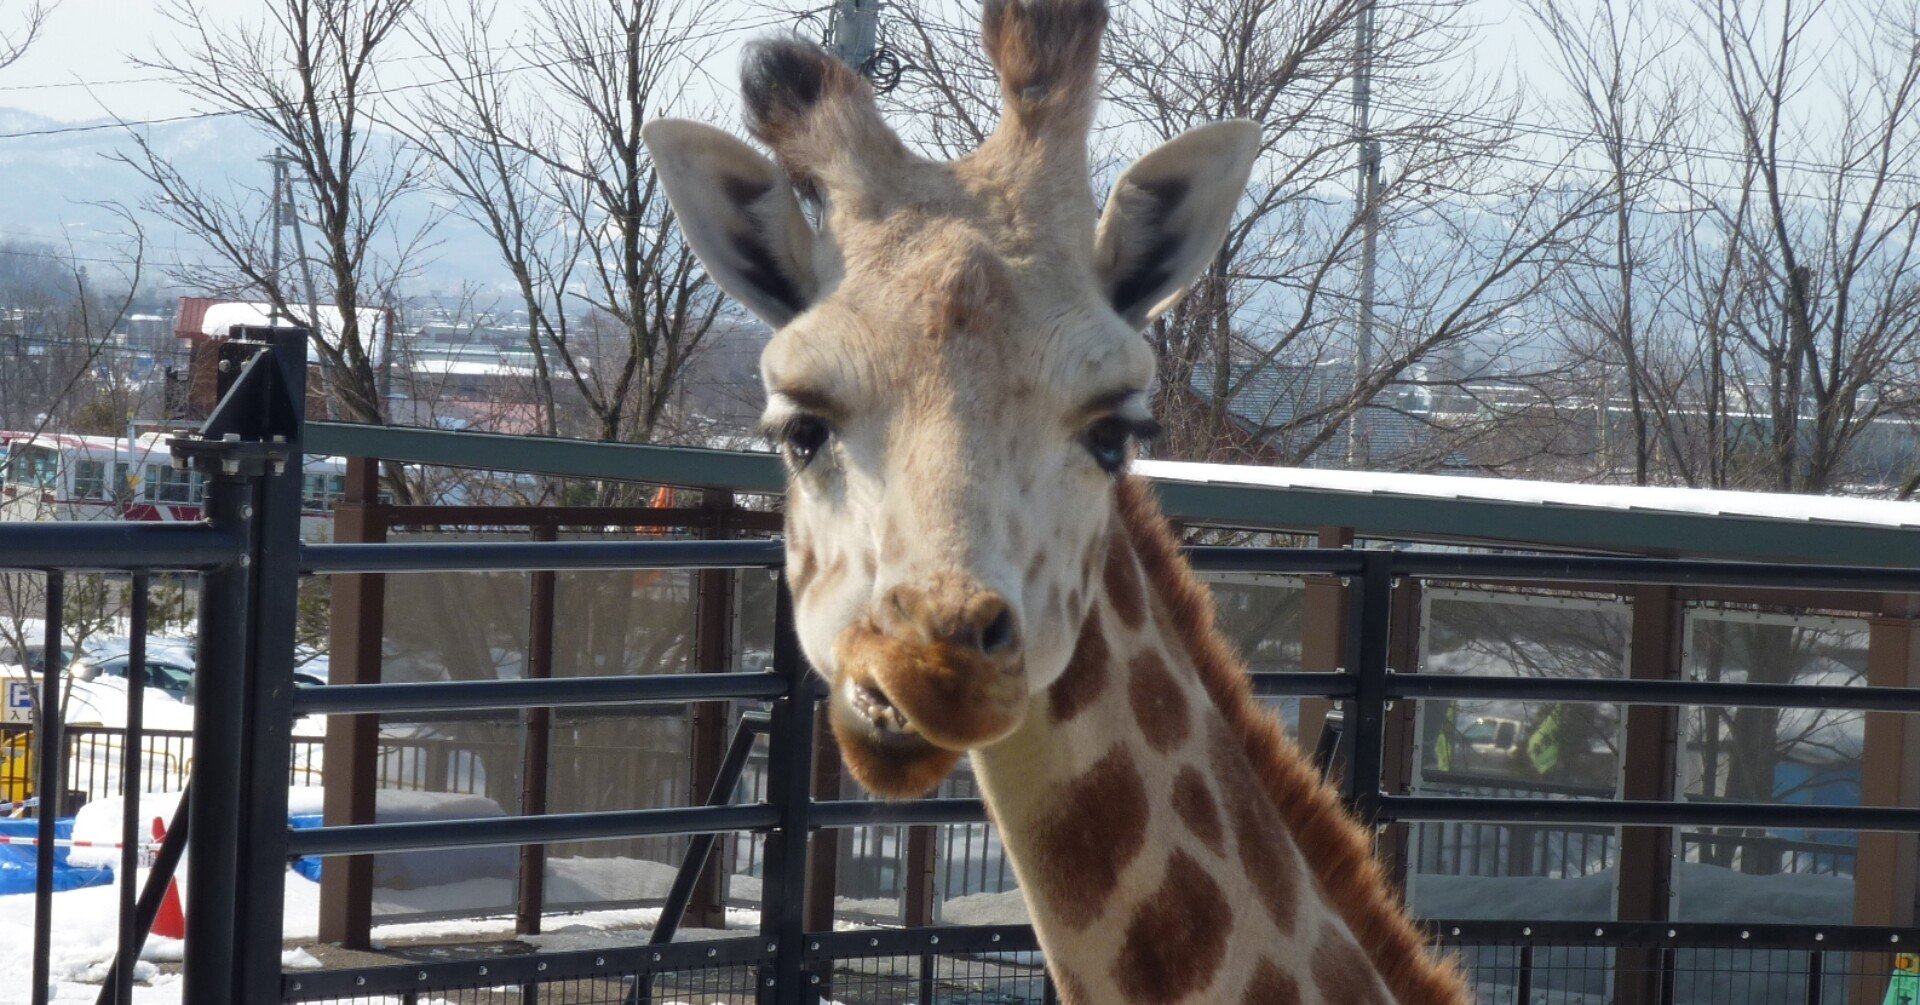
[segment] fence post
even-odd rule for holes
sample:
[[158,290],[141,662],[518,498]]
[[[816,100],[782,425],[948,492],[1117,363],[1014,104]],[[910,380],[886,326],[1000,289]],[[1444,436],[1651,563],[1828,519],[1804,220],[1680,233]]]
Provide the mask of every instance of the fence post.
[[781,824],[767,835],[763,875],[762,934],[775,954],[773,962],[761,970],[759,996],[760,1005],[801,1005],[812,1000],[804,973],[806,865],[810,833],[809,809],[814,705],[812,683],[795,634],[791,597],[783,577],[779,587],[775,618],[774,669],[788,680],[788,694],[774,703],[769,739],[768,802],[779,811]]
[[194,794],[189,811],[188,881],[185,892],[186,944],[183,967],[183,1000],[200,1005],[225,1005],[236,1001],[234,977],[239,841],[238,820],[243,782],[246,666],[252,598],[252,557],[256,552],[252,486],[248,479],[220,471],[209,481],[205,508],[211,524],[242,534],[244,545],[238,562],[211,570],[204,576],[199,623],[198,663],[194,676],[194,757],[191,775]]
[[[1621,829],[1618,875],[1618,918],[1623,921],[1666,921],[1670,916],[1672,828],[1626,827]],[[1672,799],[1678,731],[1676,709],[1638,704],[1626,709],[1622,799],[1663,801]],[[1678,592],[1670,587],[1639,587],[1632,592],[1630,659],[1630,677],[1649,680],[1680,678],[1684,612]],[[1624,946],[1615,951],[1616,1001],[1620,1005],[1645,1005],[1665,1000],[1662,991],[1669,957],[1656,949]]]
[[[335,576],[331,585],[330,682],[336,684],[369,684],[381,682],[384,618],[385,577],[377,573]],[[324,818],[328,825],[372,823],[375,819],[380,719],[374,714],[329,717],[325,741]],[[330,857],[323,861],[320,900],[319,939],[353,949],[369,949],[374,858],[363,856]],[[335,540],[341,543],[383,543],[387,536],[386,510],[379,501],[379,461],[372,458],[351,458],[347,463],[345,499],[334,511]]]
[[[1335,577],[1311,576],[1305,579],[1303,592],[1301,669],[1310,672],[1333,672],[1346,665],[1348,630],[1349,586]],[[1301,698],[1297,739],[1302,749],[1310,751],[1318,749],[1332,701],[1321,698]],[[1319,531],[1315,546],[1325,549],[1351,548],[1355,538],[1352,528],[1326,527]]]
[[[695,595],[695,670],[700,673],[723,673],[735,668],[735,570],[711,569],[692,573]],[[731,730],[731,703],[723,702],[695,702],[691,710],[689,802],[705,799],[719,773]],[[725,928],[725,904],[723,869],[725,856],[711,856],[698,880],[688,912],[688,923],[694,927]],[[707,539],[726,539],[732,536],[729,515],[736,510],[733,493],[710,489],[702,494],[701,508],[707,520],[700,531]]]
[[244,828],[237,865],[236,912],[231,935],[238,950],[237,1000],[246,1003],[273,1001],[280,993],[284,891],[287,872],[288,811],[293,715],[293,674],[299,599],[303,457],[300,444],[306,393],[308,331],[297,328],[276,328],[258,334],[270,340],[275,387],[266,390],[289,405],[263,432],[272,437],[284,437],[285,452],[269,464],[252,487],[256,503],[249,652],[245,667],[242,801],[237,826]]
[[[1914,923],[1920,837],[1909,833],[1861,832],[1853,875],[1873,878],[1855,883],[1853,924],[1911,927]],[[1920,716],[1886,712],[1868,712],[1864,721],[1860,803],[1869,806],[1920,806],[1920,767],[1913,762],[1920,750]],[[1920,687],[1920,622],[1906,616],[1875,619],[1869,626],[1868,685],[1887,687]],[[1880,1001],[1886,992],[1892,957],[1883,954],[1857,955],[1847,1001]],[[1888,609],[1894,612],[1915,602],[1911,597],[1888,597]]]
[[[544,816],[549,806],[552,709],[543,706],[524,709],[520,815],[525,816]],[[527,678],[544,679],[554,676],[557,574],[549,569],[531,573]],[[540,934],[544,904],[546,846],[528,843],[519,849],[516,903],[516,935]],[[532,536],[534,541],[549,542],[557,540],[557,529],[551,522],[534,526]]]
[[38,778],[35,788],[38,799],[35,854],[36,872],[32,985],[32,1005],[44,1005],[49,1001],[51,976],[50,961],[56,826],[66,784],[64,722],[60,683],[63,675],[62,642],[64,603],[64,574],[50,571],[45,574],[45,609],[41,690],[35,705],[35,755]]
[[1356,696],[1347,702],[1344,790],[1350,804],[1370,828],[1375,818],[1381,789],[1383,748],[1385,732],[1385,698],[1393,596],[1393,555],[1389,551],[1362,552],[1363,567],[1357,591],[1357,604],[1349,619],[1347,671],[1355,677]]
[[[1385,715],[1382,790],[1392,794],[1406,794],[1411,791],[1416,769],[1417,702],[1401,700]],[[1415,673],[1420,666],[1424,583],[1407,578],[1396,584],[1393,589],[1388,665],[1397,673]],[[1393,822],[1382,831],[1379,854],[1387,869],[1390,881],[1404,893],[1408,876],[1412,825],[1405,822]]]
[[243,543],[237,561],[209,572],[203,582],[198,663],[195,673],[193,797],[188,814],[190,841],[183,999],[201,1005],[277,998],[290,765],[293,633],[297,610],[301,470],[298,443],[305,400],[305,330],[235,327],[221,370],[222,398],[197,434],[170,441],[175,460],[207,478],[206,513],[213,526],[232,529]]

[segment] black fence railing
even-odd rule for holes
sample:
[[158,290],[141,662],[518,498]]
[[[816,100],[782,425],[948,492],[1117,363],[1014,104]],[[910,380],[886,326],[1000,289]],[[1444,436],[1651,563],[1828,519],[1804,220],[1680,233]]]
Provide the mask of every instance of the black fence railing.
[[[190,866],[182,995],[196,1005],[274,1001],[434,1000],[759,1002],[763,1003],[1051,1001],[1032,932],[1022,927],[809,933],[803,921],[808,845],[817,829],[985,822],[984,807],[970,793],[910,802],[809,798],[817,688],[801,659],[784,590],[777,605],[769,672],[294,687],[295,590],[300,575],[482,571],[780,568],[781,544],[767,541],[495,542],[300,545],[299,404],[304,402],[304,335],[271,330],[235,374],[218,410],[199,435],[174,441],[177,457],[208,477],[206,525],[0,525],[0,566],[46,574],[48,651],[58,652],[63,578],[86,569],[131,573],[133,646],[143,641],[148,573],[198,571],[202,593],[190,791],[144,888],[135,892],[131,857],[122,875],[119,959],[100,1000],[130,1001],[131,966],[188,832]],[[1388,661],[1394,585],[1404,581],[1701,586],[1920,594],[1920,570],[1575,556],[1202,547],[1189,553],[1200,569],[1341,577],[1351,585],[1345,672],[1255,674],[1260,694],[1330,697],[1345,706],[1338,755],[1346,797],[1367,820],[1563,830],[1625,826],[1920,832],[1920,808],[1388,793],[1380,784],[1389,703],[1433,698],[1675,705],[1701,704],[1920,712],[1920,690],[1682,681],[1393,674]],[[457,962],[289,973],[281,969],[283,890],[289,858],[733,833],[759,835],[760,925],[751,937]],[[733,700],[761,708],[767,753],[764,794],[710,805],[288,828],[288,781],[294,769],[292,725],[298,715],[451,713],[532,707],[617,706]],[[1590,1002],[1635,968],[1653,977],[1666,1002],[1842,1002],[1850,981],[1871,980],[1911,931],[1853,928],[1435,923],[1441,943],[1461,950],[1489,1000]],[[67,777],[68,745],[57,720],[35,734],[37,785],[51,792]],[[145,760],[137,687],[132,686],[124,790],[130,831]],[[37,892],[33,1001],[48,1000],[51,889]],[[53,813],[42,815],[42,876],[51,875]],[[57,707],[60,672],[38,681],[44,708]],[[668,903],[662,927],[670,929],[682,904]]]

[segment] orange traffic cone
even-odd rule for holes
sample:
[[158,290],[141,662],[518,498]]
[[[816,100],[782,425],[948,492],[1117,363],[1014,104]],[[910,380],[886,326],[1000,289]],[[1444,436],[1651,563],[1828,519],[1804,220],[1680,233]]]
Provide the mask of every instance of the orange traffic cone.
[[[171,879],[161,905],[151,928],[151,934],[176,939],[185,939],[184,912],[178,886],[178,881],[176,877]],[[157,816],[152,823],[153,840],[157,843],[164,841],[166,832],[165,821]]]

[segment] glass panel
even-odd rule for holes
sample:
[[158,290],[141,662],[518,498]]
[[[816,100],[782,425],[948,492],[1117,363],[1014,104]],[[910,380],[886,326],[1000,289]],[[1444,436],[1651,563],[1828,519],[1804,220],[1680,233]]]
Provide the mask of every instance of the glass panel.
[[[411,573],[388,577],[385,598],[384,681],[395,682],[516,678],[525,673],[529,620],[530,576],[517,573]],[[381,718],[379,816],[384,820],[503,816],[520,812],[524,726],[517,711]],[[518,853],[515,847],[375,857],[375,912],[384,919],[512,910]],[[394,535],[396,541],[525,540],[524,535],[413,535]]]
[[302,508],[308,510],[318,510],[324,508],[326,500],[325,492],[326,478],[325,474],[306,474],[302,480]]
[[52,489],[58,484],[58,453],[51,448],[36,446],[16,445],[11,448],[8,460],[7,482],[43,489]]
[[[694,673],[697,574],[680,569],[607,572],[563,572],[555,575],[555,677]],[[552,718],[549,799],[550,812],[587,812],[684,806],[690,803],[691,722],[689,705],[651,705],[594,710],[556,709]],[[670,886],[689,842],[683,837],[555,844],[549,848],[546,867],[549,908],[588,908],[661,902]]]
[[[1499,700],[1421,701],[1416,712],[1415,792],[1435,795],[1556,799],[1617,797],[1623,717],[1620,705]],[[1600,826],[1484,824],[1440,821],[1413,825],[1409,833],[1409,900],[1418,914],[1438,918],[1605,920],[1614,915],[1618,828]],[[1625,603],[1574,597],[1433,588],[1425,592],[1420,672],[1514,677],[1619,678],[1627,673],[1631,610]]]
[[105,462],[94,460],[81,460],[76,462],[73,493],[76,498],[93,500],[107,498],[106,467]]
[[146,478],[143,489],[143,498],[150,502],[175,503],[188,503],[197,501],[199,497],[199,477],[191,472],[175,468],[167,464],[148,464],[146,468]]
[[[1841,806],[1859,805],[1865,713],[1850,710],[1695,707],[1684,711],[1678,792],[1686,800]],[[1738,828],[1687,828],[1677,834],[1676,893],[1680,920],[1761,923],[1845,924],[1852,921],[1857,834],[1850,831]],[[1686,670],[1692,680],[1858,686],[1866,684],[1869,627],[1865,621],[1764,614],[1699,608],[1688,611]]]
[[[1296,577],[1214,574],[1206,576],[1217,604],[1219,628],[1242,655],[1252,672],[1299,672],[1302,668],[1302,624],[1305,594],[1304,582]],[[1293,697],[1267,699],[1283,719],[1289,732],[1298,733],[1300,698]]]

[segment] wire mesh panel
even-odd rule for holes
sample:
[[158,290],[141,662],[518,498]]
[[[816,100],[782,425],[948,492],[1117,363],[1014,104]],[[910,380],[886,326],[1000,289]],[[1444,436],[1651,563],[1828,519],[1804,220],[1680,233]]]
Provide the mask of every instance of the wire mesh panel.
[[638,947],[490,959],[484,963],[433,964],[352,970],[310,971],[286,976],[283,1001],[325,1003],[329,1005],[680,1005],[748,1005],[756,1001],[769,957],[760,938],[745,938],[654,947]]
[[1443,949],[1457,953],[1480,1005],[1602,1005],[1621,1000],[1645,1001],[1653,1005],[1879,1005],[1901,1002],[1916,969],[1914,957],[1868,950],[1912,934],[1893,930],[1839,929],[1828,932],[1798,926],[1624,925],[1584,929],[1569,924],[1540,924],[1499,932],[1480,925],[1443,940]]
[[814,936],[809,943],[809,970],[821,999],[843,1005],[1047,1005],[1059,1000],[1049,984],[1042,959],[1030,930],[1022,927],[967,927],[961,928],[856,931]]

